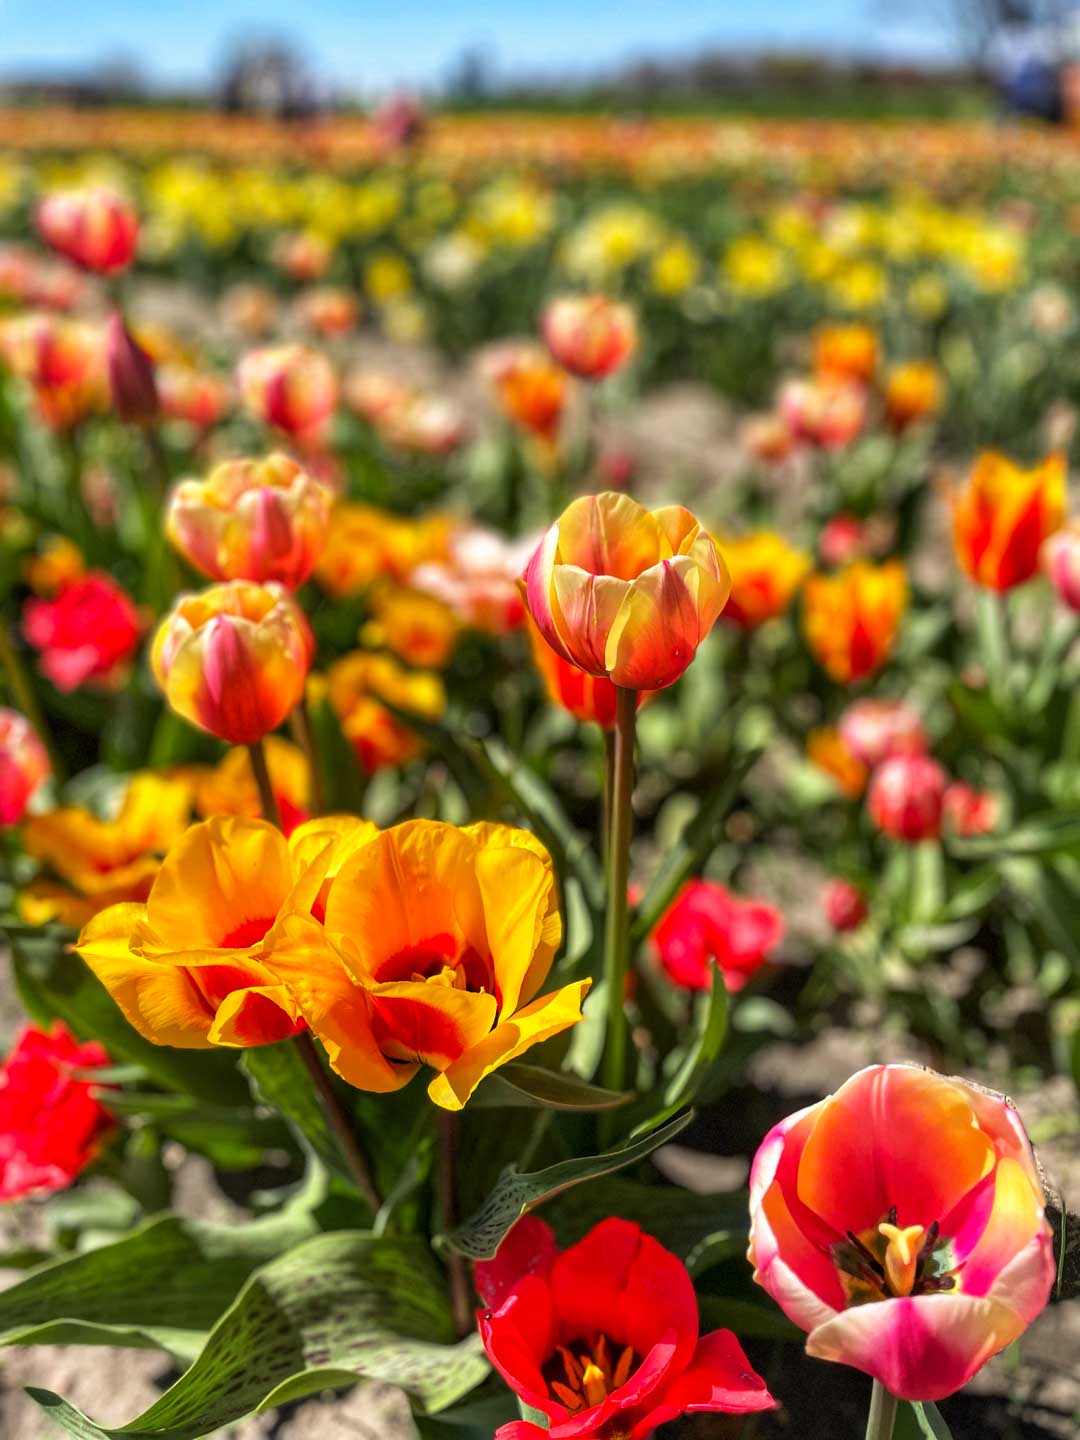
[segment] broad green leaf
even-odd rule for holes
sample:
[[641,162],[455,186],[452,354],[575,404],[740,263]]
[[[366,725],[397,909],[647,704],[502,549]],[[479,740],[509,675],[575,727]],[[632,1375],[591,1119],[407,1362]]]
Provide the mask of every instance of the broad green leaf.
[[966,837],[958,836],[949,841],[949,852],[961,859],[993,860],[1005,856],[1034,856],[1080,848],[1080,815],[1051,812],[1043,816],[1032,817],[1005,833]]
[[699,1295],[700,1322],[702,1334],[717,1328],[732,1329],[740,1339],[768,1339],[788,1341],[802,1344],[805,1338],[804,1333],[775,1306],[768,1307],[743,1299],[707,1294]]
[[251,1082],[253,1097],[277,1110],[301,1140],[309,1146],[321,1160],[346,1179],[350,1178],[346,1166],[330,1130],[314,1085],[295,1044],[291,1040],[250,1048],[243,1052],[239,1066]]
[[365,1233],[347,1232],[316,1236],[254,1272],[213,1330],[194,1364],[148,1410],[121,1428],[101,1428],[57,1396],[36,1389],[28,1392],[65,1430],[83,1440],[191,1440],[230,1425],[252,1412],[268,1410],[319,1391],[351,1385],[359,1378],[377,1379],[406,1389],[419,1410],[430,1413],[446,1408],[481,1382],[489,1369],[477,1336],[455,1343],[445,1281],[426,1244],[418,1238],[377,1238]]
[[544,1218],[552,1225],[563,1249],[577,1242],[602,1220],[612,1215],[639,1224],[641,1228],[687,1263],[693,1255],[698,1257],[699,1273],[703,1273],[707,1255],[718,1264],[721,1241],[707,1251],[713,1238],[722,1234],[731,1237],[732,1253],[746,1254],[748,1220],[747,1196],[745,1191],[719,1196],[702,1196],[673,1185],[645,1183],[622,1175],[611,1175],[561,1197],[544,1209]]
[[952,1440],[952,1433],[936,1406],[931,1402],[909,1402],[921,1434],[928,1440]]
[[512,1164],[504,1170],[487,1200],[463,1225],[442,1239],[459,1252],[475,1260],[492,1258],[506,1233],[521,1216],[544,1201],[586,1181],[620,1170],[645,1158],[656,1149],[671,1140],[689,1124],[693,1112],[688,1112],[639,1138],[633,1138],[599,1155],[579,1157],[561,1162],[535,1173],[522,1173]]
[[689,1049],[681,1065],[666,1087],[663,1097],[663,1107],[669,1108],[691,1103],[707,1074],[710,1067],[719,1055],[727,1029],[728,997],[720,967],[715,965],[710,995],[701,997],[695,1013],[694,1032]]
[[1032,916],[1051,943],[1069,957],[1074,966],[1080,968],[1080,909],[1074,887],[1065,884],[1052,867],[1054,862],[1040,864],[1031,858],[1011,858],[1003,861],[1000,868],[1006,884],[1023,907]]
[[612,1091],[589,1083],[572,1074],[548,1070],[527,1063],[513,1062],[497,1070],[482,1084],[471,1102],[472,1108],[499,1107],[538,1107],[566,1111],[590,1112],[615,1109],[629,1101],[632,1093]]

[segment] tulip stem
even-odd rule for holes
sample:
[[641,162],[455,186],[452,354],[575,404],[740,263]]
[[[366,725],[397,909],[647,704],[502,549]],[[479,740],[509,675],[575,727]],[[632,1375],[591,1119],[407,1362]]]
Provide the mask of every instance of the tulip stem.
[[[457,1160],[458,1128],[456,1116],[451,1112],[439,1109],[438,1118],[439,1192],[441,1210],[441,1223],[444,1234],[449,1235],[457,1224]],[[451,1294],[451,1307],[455,1329],[459,1338],[464,1338],[473,1329],[472,1304],[469,1280],[465,1259],[459,1252],[447,1246],[446,1261]]]
[[624,1004],[624,983],[628,965],[629,939],[628,891],[634,773],[634,752],[637,691],[620,687],[617,691],[614,745],[611,755],[609,790],[610,804],[607,843],[607,904],[604,972],[608,1010],[607,1036],[604,1057],[604,1084],[612,1090],[621,1090],[625,1084],[627,1057],[627,1028]]
[[306,694],[301,699],[291,714],[289,724],[295,741],[303,751],[307,762],[309,773],[309,806],[312,817],[317,817],[323,814],[324,806],[322,790],[322,782]]
[[898,1403],[897,1397],[886,1390],[879,1380],[874,1379],[865,1440],[892,1440],[897,1415]]
[[263,817],[277,828],[281,829],[281,816],[277,800],[273,790],[266,757],[264,741],[260,738],[247,746],[255,780],[258,790]]
[[331,1078],[320,1059],[310,1035],[304,1031],[294,1037],[295,1046],[310,1076],[351,1176],[374,1216],[382,1209],[382,1199],[376,1184],[367,1158],[334,1089]]

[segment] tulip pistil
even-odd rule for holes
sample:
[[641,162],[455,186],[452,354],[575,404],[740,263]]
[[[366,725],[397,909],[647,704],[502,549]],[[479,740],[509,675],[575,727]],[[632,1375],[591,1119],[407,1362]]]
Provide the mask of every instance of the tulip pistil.
[[612,1364],[612,1348],[607,1336],[601,1333],[592,1348],[576,1354],[566,1346],[559,1346],[557,1354],[561,1364],[561,1379],[549,1378],[551,1393],[573,1413],[601,1404],[611,1392],[625,1384],[633,1369],[636,1357],[632,1345],[626,1345]]
[[845,1241],[834,1247],[833,1254],[849,1304],[856,1305],[875,1301],[948,1291],[957,1288],[956,1276],[951,1273],[951,1246],[940,1239],[940,1226],[936,1220],[927,1227],[919,1225],[899,1226],[896,1207],[892,1207],[877,1226],[858,1235],[849,1230]]

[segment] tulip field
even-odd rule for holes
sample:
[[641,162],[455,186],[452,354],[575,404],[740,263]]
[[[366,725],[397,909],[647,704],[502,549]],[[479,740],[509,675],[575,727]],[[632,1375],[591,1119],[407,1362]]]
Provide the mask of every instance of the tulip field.
[[1080,1432],[1080,1051],[1080,521],[1071,518],[1069,471],[1080,452],[1080,142],[1066,131],[980,126],[430,116],[401,99],[370,120],[274,121],[163,112],[0,111],[0,1054],[0,1433],[18,1440],[379,1438],[383,1440],[1041,1440]]

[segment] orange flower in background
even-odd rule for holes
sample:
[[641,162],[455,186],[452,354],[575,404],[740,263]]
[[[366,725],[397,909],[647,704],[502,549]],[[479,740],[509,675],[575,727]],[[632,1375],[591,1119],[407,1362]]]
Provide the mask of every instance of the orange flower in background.
[[326,1048],[333,1069],[357,1089],[380,1092],[399,1090],[425,1065],[438,1072],[427,1089],[431,1100],[444,1108],[459,1111],[485,1076],[541,1041],[578,1022],[589,981],[577,982],[540,997],[562,932],[553,867],[545,849],[531,833],[485,822],[460,828],[434,821],[412,820],[375,836],[343,863],[328,888],[324,928],[310,915],[308,879],[301,903],[283,918],[272,962],[305,1019]]
[[170,707],[195,726],[234,744],[250,744],[276,729],[300,701],[315,645],[304,614],[281,585],[236,580],[180,597],[159,628],[151,652],[152,669]]
[[372,649],[386,648],[409,664],[424,668],[441,668],[449,661],[458,640],[460,625],[453,613],[442,601],[430,595],[389,582],[375,587],[372,596],[373,618],[364,625],[361,634],[363,644]]
[[406,723],[395,716],[382,701],[426,719],[439,719],[446,707],[446,692],[438,675],[406,669],[389,655],[358,652],[345,656],[330,667],[325,677],[326,696],[365,772],[370,774],[384,767],[403,765],[420,753],[423,744]]
[[255,349],[243,357],[237,371],[237,382],[244,405],[264,423],[277,428],[295,439],[309,441],[319,438],[337,403],[337,383],[332,366],[324,355],[297,342]]
[[27,585],[37,594],[49,596],[54,595],[71,583],[83,577],[86,572],[84,557],[78,547],[66,537],[53,535],[46,538],[41,544],[37,554],[26,563],[24,572]]
[[483,368],[501,408],[510,420],[549,445],[555,441],[567,399],[567,380],[565,371],[551,361],[544,351],[529,342],[511,342],[496,347],[486,355]]
[[750,1257],[756,1280],[807,1335],[808,1355],[850,1365],[875,1377],[893,1396],[912,1401],[936,1401],[960,1389],[987,1360],[1019,1336],[1047,1304],[1055,1276],[1053,1239],[1035,1159],[1020,1118],[1008,1101],[957,1079],[948,1079],[910,1064],[872,1066],[851,1077],[834,1095],[787,1118],[771,1130],[756,1154],[750,1180]]
[[77,389],[95,380],[103,385],[105,381],[103,336],[99,329],[83,321],[62,318],[48,313],[29,312],[6,317],[0,323],[0,356],[12,372],[41,392],[49,393]]
[[727,601],[731,583],[717,543],[688,510],[676,505],[650,512],[625,495],[605,492],[573,501],[546,534],[527,565],[524,580],[526,605],[545,639],[562,658],[594,675],[606,675],[615,685],[632,689],[661,689],[673,683],[684,672]]
[[161,414],[165,418],[184,422],[201,430],[209,429],[221,420],[233,402],[232,386],[226,378],[210,372],[197,371],[185,365],[173,364],[159,367],[156,377]]
[[342,336],[355,329],[360,316],[360,306],[357,297],[351,292],[343,288],[331,286],[320,286],[305,291],[297,299],[295,309],[299,323],[327,337]]
[[789,457],[795,448],[796,438],[789,426],[781,415],[774,413],[762,413],[747,417],[739,426],[739,445],[750,455],[760,461],[770,464],[778,464]]
[[205,479],[181,479],[169,499],[165,524],[170,541],[195,568],[215,580],[247,579],[261,583],[273,580],[293,590],[309,578],[327,540],[331,499],[329,492],[288,456],[275,454],[263,459],[233,459],[217,465]]
[[50,762],[45,746],[29,721],[17,711],[0,706],[0,829],[18,824],[23,817],[27,806],[50,772]]
[[[199,767],[188,772],[193,788],[195,809],[203,819],[218,815],[232,815],[260,818],[262,814],[261,802],[248,751],[243,747],[236,747],[228,752],[216,767],[208,768]],[[304,753],[295,745],[274,734],[265,738],[265,755],[273,793],[277,802],[284,832],[288,835],[307,818],[311,800],[311,778],[310,767]]]
[[891,656],[908,599],[906,572],[901,561],[892,561],[879,565],[859,561],[831,575],[814,574],[805,582],[803,628],[811,651],[833,679],[846,685],[875,673]]
[[332,509],[326,546],[316,566],[316,578],[323,589],[336,599],[350,598],[360,593],[376,579],[384,576],[405,582],[417,566],[430,562],[440,562],[446,558],[452,525],[448,517],[436,514],[416,520],[400,517],[374,507],[341,502]]
[[621,369],[633,354],[637,344],[636,321],[630,307],[601,294],[558,297],[547,304],[541,318],[541,333],[554,359],[565,369],[581,379],[600,380]]
[[42,924],[52,919],[77,928],[99,910],[121,900],[144,900],[159,868],[160,857],[187,827],[190,811],[190,788],[186,782],[140,771],[130,782],[114,819],[102,819],[84,807],[64,806],[27,818],[23,833],[24,851],[40,863],[48,874],[33,881],[20,895],[19,911],[29,923]]
[[849,749],[840,731],[833,727],[818,727],[811,731],[807,738],[807,759],[815,766],[829,775],[846,796],[856,799],[863,793],[869,776],[868,767]]
[[271,258],[274,265],[293,280],[305,282],[319,279],[326,273],[333,257],[332,246],[326,238],[310,230],[303,230],[282,234],[276,237],[271,249]]
[[777,532],[761,531],[742,537],[718,537],[718,543],[731,578],[731,593],[722,613],[724,618],[745,629],[752,629],[784,613],[811,567],[810,556],[791,547]]
[[812,379],[792,379],[782,384],[777,401],[779,416],[795,439],[825,450],[840,449],[852,442],[862,430],[866,419],[867,405],[866,392],[861,386],[850,382],[824,377]]
[[549,646],[537,626],[530,620],[527,626],[532,659],[541,676],[549,701],[565,709],[581,723],[595,723],[608,730],[615,727],[617,688],[607,677],[592,675],[566,660]]
[[839,381],[868,384],[875,374],[879,359],[879,342],[875,331],[867,326],[859,324],[825,325],[816,330],[813,340],[813,368],[816,375]]
[[978,457],[964,489],[955,489],[951,496],[954,551],[962,570],[978,585],[1001,592],[1023,583],[1037,574],[1043,542],[1064,523],[1066,499],[1066,459],[1057,451],[1030,470],[1023,470],[1001,454],[987,450]]
[[136,1030],[153,1043],[181,1048],[258,1045],[282,1040],[304,1028],[296,1006],[268,965],[267,939],[298,878],[288,842],[278,829],[265,821],[219,816],[191,827],[171,848],[143,904],[114,905],[87,923],[75,947]]
[[83,189],[57,191],[45,196],[38,205],[35,217],[38,232],[50,247],[85,269],[107,275],[115,274],[127,268],[134,257],[138,235],[138,217],[130,202],[104,185]]
[[944,379],[938,366],[930,361],[914,361],[897,366],[890,371],[885,385],[885,402],[886,420],[892,431],[901,432],[910,425],[935,413],[940,409],[944,396]]

